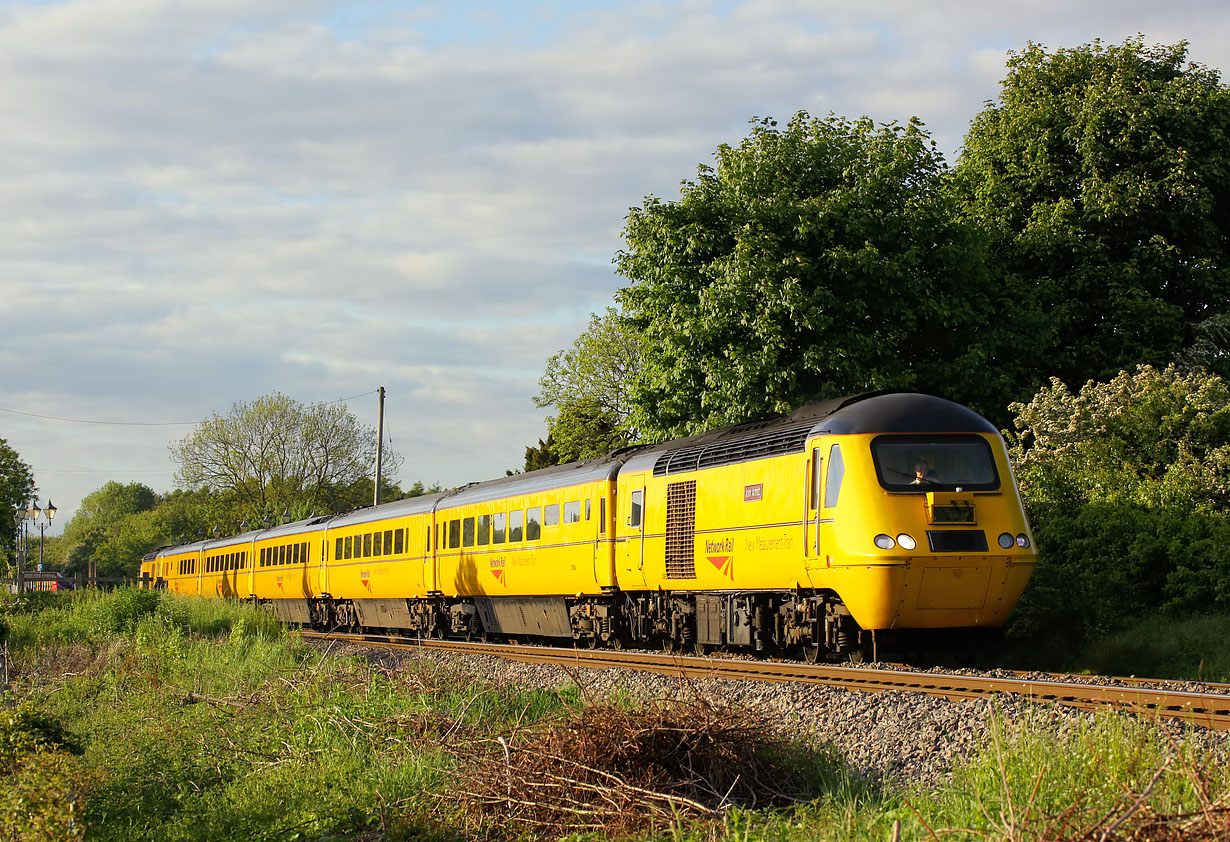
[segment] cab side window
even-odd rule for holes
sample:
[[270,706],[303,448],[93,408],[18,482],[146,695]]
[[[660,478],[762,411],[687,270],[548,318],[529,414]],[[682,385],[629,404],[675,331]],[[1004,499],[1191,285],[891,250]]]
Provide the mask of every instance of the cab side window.
[[642,512],[643,490],[632,491],[630,498],[630,507],[629,526],[633,528],[640,528],[642,523]]
[[825,508],[837,507],[844,473],[844,465],[840,445],[834,444],[830,451],[829,463],[825,485]]

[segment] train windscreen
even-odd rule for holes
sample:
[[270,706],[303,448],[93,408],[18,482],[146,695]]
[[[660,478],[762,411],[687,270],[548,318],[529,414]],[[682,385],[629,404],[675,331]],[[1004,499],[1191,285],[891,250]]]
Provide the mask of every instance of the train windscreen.
[[943,435],[884,435],[873,440],[871,446],[879,482],[885,489],[893,491],[982,491],[999,489],[1000,481],[989,445],[985,440],[977,436]]

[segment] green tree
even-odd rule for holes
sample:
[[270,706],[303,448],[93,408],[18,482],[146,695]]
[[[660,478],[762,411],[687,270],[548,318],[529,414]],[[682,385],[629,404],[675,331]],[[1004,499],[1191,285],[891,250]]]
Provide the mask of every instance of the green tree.
[[7,560],[14,559],[15,543],[17,528],[12,515],[18,506],[26,506],[36,493],[32,468],[22,460],[17,452],[9,446],[6,440],[0,438],[0,500],[3,504],[3,508],[0,512],[0,546],[3,550],[3,557]]
[[1069,649],[1079,638],[1119,628],[1153,611],[1193,612],[1230,608],[1230,491],[1230,384],[1214,374],[1142,367],[1101,383],[1089,382],[1075,395],[1056,379],[1029,402],[1011,407],[1017,414],[1012,445],[1015,470],[1033,527],[1040,555],[1039,570],[1013,618],[1014,633],[1033,638],[1059,637]]
[[135,575],[139,568],[140,557],[166,540],[154,525],[153,510],[159,499],[151,489],[140,483],[123,484],[111,481],[85,497],[65,527],[62,540],[66,550],[66,573],[87,573],[91,562],[95,563],[98,574],[104,576]]
[[533,399],[539,408],[556,407],[557,413],[547,419],[552,464],[600,456],[637,440],[637,433],[631,422],[632,405],[631,392],[633,382],[641,370],[642,344],[639,334],[611,307],[602,315],[591,315],[587,328],[574,342],[571,348],[563,350],[548,359],[545,372],[539,381],[540,393]]
[[946,184],[947,167],[921,124],[875,126],[871,120],[815,119],[799,112],[783,130],[773,120],[759,120],[738,147],[719,146],[714,167],[700,166],[697,181],[683,183],[679,202],[663,202],[651,196],[630,212],[615,265],[631,283],[617,294],[631,325],[644,339],[644,365],[634,387],[632,423],[648,438],[663,438],[788,410],[814,399],[883,388],[914,388],[962,401],[997,418],[1020,386],[1031,333],[1007,316],[1017,308],[1011,290],[1000,287],[985,263],[983,236],[977,226],[961,220]]
[[1186,61],[1187,44],[1146,48],[1139,37],[1113,47],[1095,43],[1051,53],[1036,43],[1011,56],[999,98],[974,119],[953,173],[966,213],[993,231],[995,254],[1022,294],[1014,308],[1037,308],[1045,319],[1041,334],[1048,373],[1066,382],[1109,379],[1121,368],[1143,363],[1166,364],[1190,348],[1206,361],[1224,364],[1226,353],[1224,322],[1209,321],[1230,310],[1230,94],[1214,70]]
[[[370,504],[376,452],[376,431],[361,424],[345,406],[336,402],[305,405],[276,392],[251,402],[237,402],[226,417],[216,414],[195,428],[188,437],[171,446],[171,456],[178,466],[177,480],[188,488],[216,493],[228,503],[230,514],[222,528],[234,529],[241,518],[280,517],[285,510],[295,516],[351,509],[356,503],[354,491],[366,482],[367,499],[356,504]],[[396,475],[402,458],[390,449],[384,450],[382,467],[387,475]]]

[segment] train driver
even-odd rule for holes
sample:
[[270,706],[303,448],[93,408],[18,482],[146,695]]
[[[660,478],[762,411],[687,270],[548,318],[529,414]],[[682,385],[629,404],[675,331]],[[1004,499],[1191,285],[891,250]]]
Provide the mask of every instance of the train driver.
[[930,467],[926,459],[920,456],[914,461],[914,469],[915,477],[911,483],[913,485],[935,484],[938,482],[936,474]]

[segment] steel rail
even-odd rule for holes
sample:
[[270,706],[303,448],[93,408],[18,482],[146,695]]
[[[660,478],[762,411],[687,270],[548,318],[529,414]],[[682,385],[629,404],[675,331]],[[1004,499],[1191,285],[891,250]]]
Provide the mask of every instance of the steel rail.
[[1126,686],[1073,683],[1056,680],[976,676],[788,662],[746,660],[624,650],[580,649],[395,637],[369,634],[330,634],[303,630],[297,633],[307,639],[330,640],[395,649],[436,649],[461,653],[493,655],[523,662],[594,668],[628,668],[687,678],[711,678],[808,683],[864,692],[907,691],[950,699],[992,698],[998,695],[1017,694],[1037,703],[1056,703],[1083,710],[1098,710],[1109,707],[1141,715],[1180,720],[1216,730],[1230,730],[1230,694],[1164,690],[1140,685],[1141,678]]

